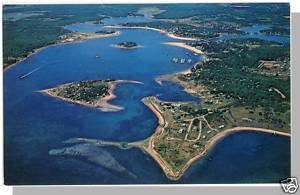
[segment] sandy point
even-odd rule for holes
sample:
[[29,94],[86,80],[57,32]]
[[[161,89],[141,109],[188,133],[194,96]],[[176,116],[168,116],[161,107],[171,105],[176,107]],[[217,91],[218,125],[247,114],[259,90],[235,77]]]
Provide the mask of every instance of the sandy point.
[[171,38],[185,41],[195,41],[199,40],[196,38],[186,37],[182,37],[168,32],[164,30],[150,27],[131,26],[125,26],[117,25],[111,26],[107,25],[109,26],[104,26],[104,28],[117,28],[122,29],[120,28],[127,29],[142,29],[156,31],[162,34],[164,34]]
[[163,159],[161,155],[156,152],[154,148],[155,143],[155,139],[163,133],[165,127],[166,127],[167,123],[162,113],[159,109],[155,104],[155,103],[150,100],[150,102],[144,102],[153,112],[159,120],[159,123],[156,129],[154,134],[150,138],[147,147],[140,145],[139,147],[146,151],[160,166],[164,172],[167,177],[172,180],[176,180],[180,179],[187,169],[196,161],[207,154],[208,151],[210,150],[219,142],[225,137],[238,132],[259,132],[272,134],[275,136],[285,136],[289,137],[290,133],[276,131],[276,130],[262,128],[250,127],[236,127],[219,132],[208,141],[205,145],[203,151],[192,157],[177,171],[175,172],[167,162]]
[[193,52],[197,54],[204,55],[204,52],[201,50],[194,47],[188,45],[182,42],[163,42],[162,44],[173,46],[184,48]]

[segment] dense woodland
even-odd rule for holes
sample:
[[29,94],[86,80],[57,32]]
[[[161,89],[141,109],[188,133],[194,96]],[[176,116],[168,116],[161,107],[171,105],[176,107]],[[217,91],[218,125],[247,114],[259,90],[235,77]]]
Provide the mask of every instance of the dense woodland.
[[[13,6],[4,6],[3,11],[4,18],[3,23],[3,38],[4,42],[3,57],[5,66],[9,65],[15,62],[20,58],[25,57],[36,48],[55,43],[61,35],[71,33],[63,29],[63,26],[77,22],[96,21],[101,22],[101,19],[108,17],[119,17],[131,15],[142,15],[137,11],[147,5],[140,4],[128,5],[123,5],[29,5],[23,6],[19,5]],[[236,4],[168,4],[156,5],[154,4],[150,7],[156,7],[164,11],[154,16],[155,19],[175,19],[175,23],[166,21],[157,23],[149,24],[157,27],[161,27],[182,35],[203,38],[209,38],[218,36],[218,33],[224,32],[233,33],[242,33],[235,27],[244,26],[250,26],[254,24],[266,24],[289,28],[289,19],[285,18],[289,13],[289,4],[251,4],[251,6],[240,7]],[[176,20],[191,17],[191,23],[180,22],[176,23]],[[13,15],[22,13],[23,17],[14,18]],[[278,29],[274,29],[271,33],[278,33]]]

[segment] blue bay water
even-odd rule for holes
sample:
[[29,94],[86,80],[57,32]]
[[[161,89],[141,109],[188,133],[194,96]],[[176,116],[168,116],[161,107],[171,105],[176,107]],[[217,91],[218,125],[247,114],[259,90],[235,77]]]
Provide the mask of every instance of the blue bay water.
[[267,29],[271,26],[267,25],[257,25],[259,24],[251,26],[243,27],[242,26],[241,30],[247,33],[243,35],[227,34],[221,34],[220,37],[216,38],[219,40],[238,39],[250,39],[248,38],[255,39],[259,39],[267,41],[272,41],[277,42],[283,44],[289,44],[290,42],[290,36],[276,35],[264,35],[259,31]]
[[[167,179],[157,163],[149,156],[139,149],[122,150],[111,147],[104,148],[121,164],[127,169],[137,175],[137,179],[132,179],[81,159],[51,156],[47,153],[52,149],[66,147],[62,142],[73,137],[78,137],[118,141],[136,141],[146,138],[153,133],[157,123],[156,116],[140,101],[143,97],[154,95],[165,101],[200,101],[183,91],[182,87],[169,82],[163,82],[162,86],[156,83],[154,78],[160,75],[174,73],[189,68],[192,64],[175,64],[171,62],[172,57],[191,58],[195,61],[199,60],[198,56],[190,55],[185,49],[165,45],[160,43],[174,40],[156,32],[147,30],[135,29],[122,29],[120,36],[108,38],[90,40],[76,43],[55,45],[47,48],[21,62],[5,72],[4,79],[5,183],[10,184],[86,184],[173,183]],[[273,182],[289,175],[290,166],[289,157],[289,139],[257,133],[243,133],[230,136],[218,144],[210,154],[213,159],[210,163],[204,158],[195,163],[180,180],[174,183],[236,183],[247,181],[252,182]],[[110,102],[126,108],[119,112],[105,112],[65,102],[42,94],[37,91],[64,83],[83,80],[102,79],[109,78],[143,81],[144,85],[134,84],[120,84],[115,91],[117,98]],[[122,41],[134,41],[143,47],[133,50],[127,50],[119,49],[112,46]],[[24,79],[18,79],[23,75],[39,67],[39,69]],[[85,26],[83,31],[92,32],[97,28]],[[229,162],[232,156],[240,157],[239,161]],[[260,151],[252,155],[248,155],[251,150],[256,150],[258,146]],[[238,175],[229,176],[238,169]],[[231,169],[221,169],[225,166],[230,165]],[[286,159],[284,163],[273,160]],[[253,174],[257,174],[255,180]]]

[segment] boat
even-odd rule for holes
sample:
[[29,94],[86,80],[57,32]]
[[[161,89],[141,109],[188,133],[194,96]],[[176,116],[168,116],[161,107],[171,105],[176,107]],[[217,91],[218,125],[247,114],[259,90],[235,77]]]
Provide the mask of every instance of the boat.
[[19,77],[19,79],[24,79],[29,76],[33,73],[40,69],[42,67],[37,67],[39,68],[36,68],[33,70]]

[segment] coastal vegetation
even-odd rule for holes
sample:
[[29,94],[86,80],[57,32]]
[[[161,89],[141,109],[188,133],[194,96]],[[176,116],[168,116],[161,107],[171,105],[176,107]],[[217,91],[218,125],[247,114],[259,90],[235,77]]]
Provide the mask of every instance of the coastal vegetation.
[[[56,43],[60,38],[60,36],[67,35],[73,33],[63,28],[66,25],[80,22],[93,21],[98,21],[108,17],[122,17],[135,14],[135,12],[139,9],[140,5],[124,5],[120,6],[102,5],[6,5],[3,8],[4,21],[3,19],[3,42],[5,46],[3,49],[3,54],[4,68],[26,57],[36,49]],[[20,13],[24,15],[23,17],[19,17]],[[5,16],[9,15],[9,17]]]
[[[154,112],[155,112],[160,122],[154,134],[149,138],[138,144],[128,144],[131,145],[140,147],[149,153],[161,166],[165,173],[170,179],[175,180],[179,179],[190,165],[196,160],[202,156],[216,143],[222,138],[227,135],[239,131],[261,131],[274,134],[289,136],[289,134],[268,129],[248,127],[239,127],[238,122],[234,120],[234,116],[226,123],[220,124],[219,121],[225,122],[226,119],[221,117],[216,113],[187,102],[163,102],[154,97],[148,97],[143,99],[143,102]],[[242,117],[244,116],[238,115],[236,117]]]
[[[159,118],[159,123],[154,134],[147,139],[136,143],[129,143],[129,145],[137,146],[148,152],[161,166],[167,176],[171,179],[179,179],[192,162],[205,154],[219,139],[233,132],[244,130],[264,131],[269,133],[289,136],[290,130],[290,58],[289,45],[252,38],[242,39],[217,40],[221,34],[234,34],[244,35],[248,33],[239,29],[246,23],[230,18],[230,24],[223,19],[219,22],[213,23],[211,21],[218,21],[219,18],[210,19],[210,24],[206,24],[195,15],[186,18],[166,19],[148,23],[127,23],[122,25],[129,27],[142,27],[160,29],[179,36],[195,38],[199,40],[186,41],[185,44],[193,48],[206,58],[202,61],[195,64],[189,72],[162,76],[156,81],[169,80],[182,85],[186,91],[200,98],[201,104],[185,102],[163,102],[154,97],[147,97],[142,100]],[[287,35],[287,31],[273,27],[259,32],[263,34]],[[247,25],[254,23],[268,24],[262,21],[252,21],[248,18]],[[286,23],[286,18],[281,18],[276,21]],[[185,48],[184,45],[178,45]]]
[[[252,4],[243,8],[239,8],[229,4],[194,4],[154,5],[149,8],[142,4],[130,5],[122,5],[24,5],[7,5],[3,7],[3,13],[4,17],[3,24],[3,41],[5,46],[3,52],[4,68],[26,57],[36,49],[58,42],[60,36],[67,35],[73,33],[63,28],[68,24],[90,21],[100,24],[104,18],[111,17],[121,17],[137,15],[153,16],[157,21],[146,23],[122,24],[133,26],[147,26],[162,29],[180,36],[203,38],[207,38],[218,37],[220,33],[243,33],[239,28],[243,26],[247,26],[255,24],[262,24],[271,25],[271,29],[277,28],[276,26],[288,26],[289,22],[289,9],[288,4],[274,4],[270,5],[262,4]],[[286,30],[282,29],[272,30],[275,34],[287,34]],[[250,17],[254,10],[259,17]]]
[[[201,46],[208,54],[209,60],[197,64],[191,69],[191,73],[184,75],[178,75],[179,79],[185,82],[197,85],[202,85],[206,86],[210,94],[214,94],[214,96],[221,96],[224,101],[231,100],[231,104],[220,107],[221,111],[236,107],[243,109],[248,110],[249,115],[256,113],[260,116],[264,116],[257,120],[258,124],[263,125],[263,121],[267,121],[269,127],[273,126],[276,129],[285,131],[290,129],[290,79],[289,46],[285,45],[250,39],[251,40],[233,40],[220,42],[208,45]],[[271,64],[275,62],[279,64],[277,68],[261,66],[261,60],[273,60]],[[214,97],[210,97],[211,101],[214,101]],[[200,92],[198,95],[202,96]]]
[[53,96],[59,97],[67,99],[71,101],[81,102],[90,105],[95,105],[99,99],[109,95],[109,88],[110,90],[109,82],[111,82],[114,80],[96,80],[94,81],[82,81],[65,84],[59,86],[54,88],[49,89],[45,91]]
[[134,42],[130,41],[123,41],[125,42],[121,42],[116,45],[116,47],[120,48],[129,49],[137,48],[138,46],[138,44]]
[[[254,3],[252,8],[229,5],[218,6],[208,12],[205,8],[212,6],[210,4],[200,7],[182,6],[178,14],[173,7],[157,6],[161,9],[140,10],[140,5],[132,7],[126,7],[119,13],[115,12],[109,13],[110,8],[89,10],[89,16],[85,16],[85,10],[77,10],[76,6],[66,15],[59,12],[59,7],[51,7],[46,9],[55,9],[55,18],[46,12],[39,16],[43,24],[39,27],[49,30],[46,34],[43,30],[32,32],[25,25],[37,20],[36,15],[26,15],[28,21],[7,19],[4,24],[4,43],[11,46],[4,48],[4,61],[6,65],[16,62],[21,56],[25,57],[32,49],[57,42],[63,43],[117,34],[119,31],[105,31],[101,30],[94,33],[69,33],[61,27],[69,23],[94,20],[100,25],[103,18],[108,17],[103,15],[99,16],[99,10],[110,16],[131,15],[145,15],[149,12],[155,13],[155,21],[144,23],[124,23],[122,27],[139,27],[149,29],[156,29],[160,32],[166,32],[175,36],[183,37],[180,42],[167,42],[162,44],[185,48],[192,51],[194,55],[202,55],[202,60],[196,63],[187,71],[170,75],[164,75],[156,78],[156,82],[171,81],[183,86],[185,91],[200,99],[200,103],[192,102],[172,102],[162,101],[154,96],[145,97],[141,100],[158,117],[158,124],[153,134],[146,139],[134,142],[113,142],[80,138],[66,141],[73,144],[90,144],[82,147],[73,146],[66,149],[49,151],[51,155],[66,155],[90,158],[91,154],[85,155],[81,152],[93,145],[98,147],[115,146],[124,149],[138,147],[144,150],[156,160],[164,171],[167,177],[173,180],[179,179],[191,164],[202,156],[216,143],[225,136],[238,131],[260,131],[280,135],[289,136],[291,131],[290,112],[290,45],[276,42],[251,38],[239,39],[221,39],[222,35],[245,35],[250,33],[241,30],[242,27],[256,24],[269,25],[273,15],[276,20],[270,28],[262,30],[258,33],[266,34],[287,35],[290,31],[282,27],[274,27],[280,24],[286,24],[288,20],[285,12],[275,16],[281,5],[266,10]],[[103,111],[120,111],[122,107],[109,104],[108,101],[116,97],[112,92],[118,83],[141,83],[137,81],[117,80],[108,79],[104,80],[78,81],[61,85],[41,91],[46,94],[65,101],[101,109]],[[128,49],[135,48],[139,46],[136,42],[130,41],[117,43],[116,47]],[[251,9],[255,9],[261,17],[250,17]],[[21,34],[22,41],[11,38],[14,33]],[[101,152],[102,157],[107,161],[111,159],[105,152]],[[16,22],[18,31],[8,26]],[[96,158],[95,162],[105,167],[112,167],[103,164]],[[51,25],[44,21],[50,19],[56,22]],[[25,37],[30,32],[34,33],[31,38]],[[31,39],[36,36],[40,37],[33,43]],[[123,167],[119,166],[119,172],[124,172]],[[21,8],[33,12],[30,7]],[[98,15],[92,16],[95,11]]]
[[41,90],[41,92],[53,97],[69,102],[85,106],[91,107],[98,108],[103,111],[108,112],[115,111],[119,111],[124,108],[107,102],[117,97],[115,95],[113,92],[116,86],[119,84],[125,83],[142,84],[141,82],[129,80],[119,80],[107,79],[105,80],[98,80],[82,81],[69,83],[60,85],[49,89]]
[[101,38],[115,36],[119,35],[121,33],[118,31],[97,31],[94,33],[81,33],[77,32],[59,36],[59,40],[56,42],[61,43],[69,43],[77,41],[81,41],[89,39]]

